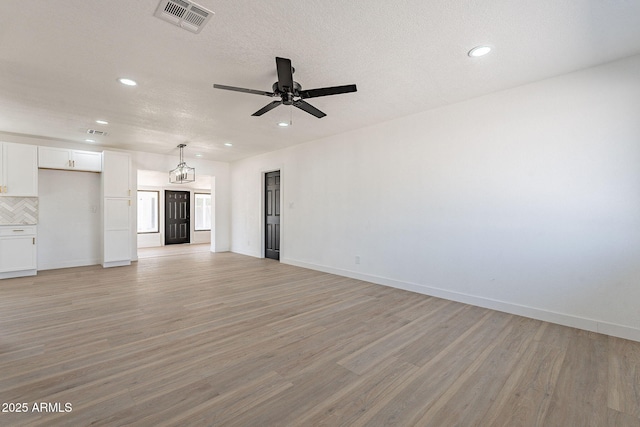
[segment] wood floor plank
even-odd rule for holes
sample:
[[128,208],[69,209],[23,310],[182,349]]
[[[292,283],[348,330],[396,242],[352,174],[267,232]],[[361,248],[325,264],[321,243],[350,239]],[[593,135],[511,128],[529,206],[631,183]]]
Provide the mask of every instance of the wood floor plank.
[[293,425],[308,426],[351,426],[367,411],[376,412],[380,407],[386,395],[399,388],[403,387],[415,378],[418,368],[407,363],[401,362],[394,358],[388,358],[379,364],[378,369],[370,375],[361,376],[349,385],[344,387],[317,405],[302,416],[292,422]]
[[[439,316],[444,308],[452,304],[446,302],[436,306],[431,309],[425,309],[423,316],[416,318],[400,328],[394,330],[389,334],[377,340],[344,358],[338,361],[339,364],[355,373],[360,375],[373,368],[382,360],[401,350],[406,346],[421,338],[423,334],[430,324],[435,323],[433,319],[435,316]],[[464,309],[458,305],[455,305],[460,310]]]
[[608,379],[608,405],[611,409],[640,418],[640,348],[634,345],[629,341],[612,337],[608,337],[609,350]]
[[[416,424],[437,426],[448,425],[476,425],[484,416],[506,380],[506,376],[520,359],[524,348],[532,341],[539,322],[523,318],[519,318],[510,323],[501,335],[497,337],[493,344],[475,358],[473,362],[434,404],[429,410],[416,420]],[[464,407],[460,408],[460,402],[465,402]]]
[[493,403],[489,408],[482,424],[484,425],[509,427],[514,426],[534,425],[544,427],[548,409],[566,349],[544,343],[540,341],[533,341],[525,351],[522,358],[514,368],[507,381]]
[[[130,266],[107,269],[96,266],[44,271],[34,277],[0,280],[0,403],[28,403],[29,412],[0,412],[0,426],[134,425],[199,426],[205,425],[362,426],[388,425],[541,426],[640,426],[640,343],[542,322],[271,261],[229,253],[214,253],[182,247],[170,253],[153,252]],[[40,412],[31,410],[34,403],[72,403],[72,412]]]
[[[411,381],[390,391],[370,410],[364,413],[354,422],[352,426],[387,425],[400,425],[404,423],[410,425],[412,418],[425,412],[458,378],[473,362],[474,358],[482,353],[507,325],[507,320],[511,317],[498,313],[487,312],[481,320],[453,340],[428,362],[416,371]],[[424,340],[425,348],[433,343],[429,340]],[[493,328],[485,328],[485,324],[492,324]],[[494,320],[503,319],[499,326]]]
[[570,336],[567,349],[548,412],[546,421],[554,425],[566,425],[571,422],[575,425],[594,426],[606,425],[608,421],[607,393],[608,377],[608,353],[607,336],[577,333]]

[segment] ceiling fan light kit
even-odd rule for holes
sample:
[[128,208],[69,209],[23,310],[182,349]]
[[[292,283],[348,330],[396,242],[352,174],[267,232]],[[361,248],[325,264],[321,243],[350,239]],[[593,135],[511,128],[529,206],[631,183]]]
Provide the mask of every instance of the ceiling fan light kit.
[[272,86],[272,92],[249,89],[217,84],[213,84],[213,88],[247,93],[271,97],[279,97],[280,100],[273,101],[251,115],[254,116],[260,116],[280,105],[289,105],[302,110],[318,118],[326,117],[325,113],[305,101],[304,99],[325,96],[354,92],[358,91],[355,84],[306,90],[303,90],[301,85],[293,80],[294,69],[291,64],[291,60],[286,58],[276,57],[276,65],[278,80]]

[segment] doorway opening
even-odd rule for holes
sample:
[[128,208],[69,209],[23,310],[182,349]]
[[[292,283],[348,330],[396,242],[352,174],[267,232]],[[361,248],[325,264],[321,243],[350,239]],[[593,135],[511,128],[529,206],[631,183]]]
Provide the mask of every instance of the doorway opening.
[[280,260],[280,171],[273,171],[265,174],[265,189],[264,193],[265,197],[265,257],[276,260]]

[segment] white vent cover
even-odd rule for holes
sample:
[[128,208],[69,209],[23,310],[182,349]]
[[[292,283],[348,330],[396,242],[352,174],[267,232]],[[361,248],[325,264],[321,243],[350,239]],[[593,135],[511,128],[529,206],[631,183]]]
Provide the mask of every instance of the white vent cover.
[[154,16],[194,33],[199,33],[204,26],[215,13],[208,10],[192,2],[183,0],[161,0],[155,12]]
[[88,129],[87,132],[87,134],[90,134],[100,136],[106,136],[107,134],[107,132],[101,131],[100,130]]

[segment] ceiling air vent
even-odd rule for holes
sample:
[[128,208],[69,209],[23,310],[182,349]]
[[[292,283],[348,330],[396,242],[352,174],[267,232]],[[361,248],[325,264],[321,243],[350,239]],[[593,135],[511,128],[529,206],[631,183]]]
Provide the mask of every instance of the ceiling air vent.
[[154,15],[159,18],[194,33],[199,33],[203,27],[214,14],[214,12],[208,10],[192,2],[181,0],[161,0]]
[[107,134],[107,132],[101,131],[100,130],[88,129],[87,132],[87,134],[90,134],[98,136],[106,136]]

